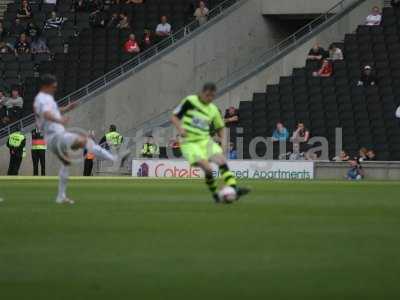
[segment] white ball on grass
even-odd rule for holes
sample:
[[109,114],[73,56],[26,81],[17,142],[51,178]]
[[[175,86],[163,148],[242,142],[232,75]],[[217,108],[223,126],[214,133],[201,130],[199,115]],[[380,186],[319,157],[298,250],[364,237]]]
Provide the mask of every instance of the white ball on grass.
[[228,186],[224,186],[218,193],[218,196],[221,202],[227,203],[231,203],[237,200],[237,195],[236,190],[232,187]]

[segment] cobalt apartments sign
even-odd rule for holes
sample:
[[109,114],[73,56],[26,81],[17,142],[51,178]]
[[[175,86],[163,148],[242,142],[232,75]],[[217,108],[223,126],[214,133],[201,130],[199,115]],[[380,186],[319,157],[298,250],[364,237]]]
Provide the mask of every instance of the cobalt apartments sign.
[[[307,180],[314,179],[314,163],[311,161],[269,161],[235,160],[229,162],[230,167],[238,179],[254,179],[277,180]],[[162,160],[140,159],[132,161],[132,177],[138,177],[161,178],[175,178],[190,179],[203,178],[203,172],[198,168],[189,166],[189,164],[183,160]],[[218,171],[216,167],[213,175],[218,175]]]

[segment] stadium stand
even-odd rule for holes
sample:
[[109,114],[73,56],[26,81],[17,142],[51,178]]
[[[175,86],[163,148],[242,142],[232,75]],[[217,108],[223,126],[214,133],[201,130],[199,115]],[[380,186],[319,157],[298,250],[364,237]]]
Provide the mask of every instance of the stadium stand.
[[[124,44],[127,40],[130,33],[135,33],[137,41],[142,41],[146,31],[154,32],[161,16],[167,16],[173,30],[179,29],[193,19],[193,1],[183,0],[147,0],[140,4],[115,4],[105,1],[92,1],[93,6],[79,8],[75,2],[71,0],[61,1],[56,5],[42,3],[38,1],[29,1],[32,18],[18,18],[21,2],[17,0],[8,4],[2,22],[8,33],[1,38],[4,44],[14,46],[21,33],[26,31],[30,39],[39,34],[51,52],[33,53],[32,52],[15,55],[12,50],[0,55],[0,89],[10,91],[14,86],[19,86],[24,99],[24,109],[23,116],[32,113],[32,103],[37,87],[37,79],[41,73],[53,73],[58,77],[60,88],[57,97],[60,98],[76,90],[101,76],[134,56],[124,52]],[[118,28],[118,21],[122,15],[127,17],[129,28]],[[222,0],[211,0],[206,3],[211,8],[217,5]],[[154,44],[160,39],[153,35]],[[113,16],[119,19],[114,21]]]
[[[379,26],[360,25],[356,32],[346,35],[343,43],[337,43],[338,47],[344,50],[344,61],[333,61],[333,75],[328,78],[313,77],[312,73],[318,68],[318,62],[308,60],[305,67],[294,69],[292,76],[282,77],[278,85],[268,85],[265,93],[255,93],[252,101],[244,101],[239,104],[240,126],[244,128],[244,142],[246,150],[251,138],[258,136],[270,136],[277,121],[283,122],[287,128],[294,129],[297,122],[304,122],[313,136],[324,136],[330,141],[335,141],[335,128],[339,127],[343,128],[343,147],[350,153],[354,154],[362,147],[375,149],[378,160],[400,160],[400,129],[394,113],[400,101],[400,10],[387,6],[383,11],[383,23]],[[365,65],[373,66],[377,80],[377,86],[358,86],[362,70]],[[257,150],[258,155],[262,155],[266,148],[261,145]],[[334,157],[334,149],[330,147],[330,156]],[[244,156],[249,158],[249,153],[244,152]]]

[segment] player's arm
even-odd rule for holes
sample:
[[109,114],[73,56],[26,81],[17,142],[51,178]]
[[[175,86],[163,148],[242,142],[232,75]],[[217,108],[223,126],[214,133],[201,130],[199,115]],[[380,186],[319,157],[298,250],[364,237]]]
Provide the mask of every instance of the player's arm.
[[224,151],[224,153],[227,148],[226,149],[225,136],[225,123],[223,119],[218,109],[213,120],[213,124],[216,131],[217,137],[219,140]]
[[186,100],[183,100],[181,104],[178,107],[177,106],[173,112],[171,119],[171,123],[174,125],[181,137],[185,137],[186,136],[186,132],[184,128],[182,126],[181,120],[187,111],[193,107],[189,100],[185,99]]
[[43,112],[43,116],[47,121],[60,124],[62,125],[66,125],[68,123],[69,119],[69,118],[65,116],[61,116],[60,118],[56,116],[50,111],[48,110]]

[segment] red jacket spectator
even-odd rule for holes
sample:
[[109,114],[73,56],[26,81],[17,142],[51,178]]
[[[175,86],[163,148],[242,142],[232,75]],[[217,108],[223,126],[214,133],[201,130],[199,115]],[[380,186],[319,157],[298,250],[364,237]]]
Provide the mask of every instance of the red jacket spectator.
[[136,40],[134,34],[130,34],[129,37],[129,39],[125,42],[124,46],[124,50],[128,53],[133,54],[139,53],[140,52],[140,48],[139,45]]

